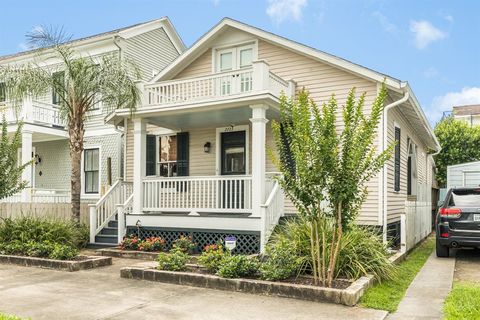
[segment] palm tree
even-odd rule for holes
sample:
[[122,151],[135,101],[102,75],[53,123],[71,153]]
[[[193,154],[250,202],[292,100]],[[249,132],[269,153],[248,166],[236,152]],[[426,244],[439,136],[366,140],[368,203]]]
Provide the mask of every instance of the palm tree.
[[70,38],[65,36],[63,29],[45,28],[41,27],[26,35],[30,43],[43,58],[48,54],[62,62],[53,66],[40,65],[41,59],[33,59],[39,61],[18,65],[0,66],[0,81],[5,83],[7,95],[12,103],[19,106],[28,94],[34,97],[44,95],[50,90],[53,89],[59,101],[60,114],[65,121],[69,136],[69,143],[71,162],[71,209],[72,219],[79,224],[80,218],[81,169],[81,157],[84,145],[84,125],[90,111],[100,103],[105,107],[110,109],[127,108],[133,113],[140,98],[140,93],[134,80],[139,78],[138,68],[132,63],[121,58],[117,54],[113,54],[96,57],[81,54],[74,50]]

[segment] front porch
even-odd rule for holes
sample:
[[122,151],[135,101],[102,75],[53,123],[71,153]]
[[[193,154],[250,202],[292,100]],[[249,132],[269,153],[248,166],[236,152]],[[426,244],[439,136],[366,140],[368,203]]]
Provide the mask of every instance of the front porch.
[[261,250],[284,211],[284,199],[282,190],[272,178],[274,166],[266,157],[267,143],[273,145],[269,120],[279,120],[279,99],[282,92],[289,95],[295,91],[294,83],[285,81],[269,71],[268,63],[255,61],[251,69],[217,74],[205,77],[168,81],[141,86],[145,93],[143,102],[131,121],[120,109],[108,117],[107,122],[127,126],[126,165],[126,178],[134,184],[131,205],[120,210],[130,212],[124,217],[118,216],[119,231],[118,240],[123,238],[124,226],[131,232],[145,232],[150,235],[161,235],[167,238],[178,232],[216,236],[224,234],[250,234],[258,239],[258,248]]

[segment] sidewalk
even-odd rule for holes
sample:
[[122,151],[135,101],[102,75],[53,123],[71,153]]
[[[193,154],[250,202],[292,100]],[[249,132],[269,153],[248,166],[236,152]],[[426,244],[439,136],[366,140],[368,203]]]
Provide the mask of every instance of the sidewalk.
[[388,320],[411,319],[427,320],[434,319],[442,319],[443,315],[442,310],[444,301],[451,289],[452,285],[455,266],[455,258],[437,258],[434,251],[408,288],[405,296],[399,305],[398,310],[387,318]]

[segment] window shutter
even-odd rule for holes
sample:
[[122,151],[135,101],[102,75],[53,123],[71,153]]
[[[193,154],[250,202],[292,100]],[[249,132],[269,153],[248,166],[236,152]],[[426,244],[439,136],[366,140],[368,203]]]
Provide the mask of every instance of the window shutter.
[[400,191],[400,176],[401,162],[400,164],[401,156],[400,152],[401,150],[401,130],[399,127],[395,127],[395,143],[396,141],[395,148],[394,169],[394,190],[396,191]]
[[1,82],[0,83],[0,102],[2,102],[6,101],[6,87],[5,83]]
[[280,130],[281,138],[283,146],[283,151],[285,152],[280,152],[280,159],[288,170],[289,170],[291,175],[294,176],[296,175],[296,167],[295,160],[291,152],[290,145],[290,143],[287,138],[285,131],[285,127],[282,123],[280,126]]
[[188,176],[189,174],[189,132],[182,132],[177,134],[177,176]]
[[154,135],[147,135],[146,138],[146,174],[147,176],[156,175],[156,136]]

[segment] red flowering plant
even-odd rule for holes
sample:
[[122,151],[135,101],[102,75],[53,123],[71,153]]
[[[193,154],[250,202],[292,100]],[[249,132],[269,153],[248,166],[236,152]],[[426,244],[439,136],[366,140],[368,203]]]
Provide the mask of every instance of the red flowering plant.
[[199,263],[206,268],[209,272],[213,273],[217,272],[224,258],[230,256],[230,251],[224,248],[223,244],[219,243],[215,244],[206,245],[201,255],[198,259]]
[[165,241],[163,238],[159,237],[149,237],[151,238],[147,238],[141,242],[138,248],[138,250],[143,251],[163,251],[165,246]]
[[120,244],[120,248],[124,250],[137,250],[141,241],[139,240],[137,236],[132,234],[132,235],[124,237],[122,242]]

